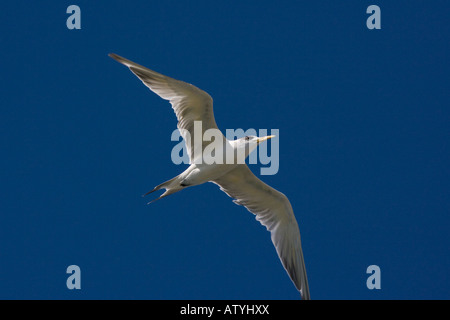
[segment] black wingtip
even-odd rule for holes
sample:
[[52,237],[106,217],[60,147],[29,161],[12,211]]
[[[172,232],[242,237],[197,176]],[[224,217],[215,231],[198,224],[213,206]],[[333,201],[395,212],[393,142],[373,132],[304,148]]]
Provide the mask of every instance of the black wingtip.
[[118,55],[114,53],[109,53],[108,56],[113,59],[120,62],[120,61],[124,59]]
[[127,59],[120,56],[114,53],[109,53],[108,56],[120,63],[125,65],[129,67],[133,63]]

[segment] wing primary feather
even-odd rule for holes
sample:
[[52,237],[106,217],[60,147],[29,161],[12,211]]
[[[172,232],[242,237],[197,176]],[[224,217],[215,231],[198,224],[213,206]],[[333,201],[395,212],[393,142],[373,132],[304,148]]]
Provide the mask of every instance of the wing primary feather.
[[194,121],[201,121],[202,125],[202,137],[206,130],[214,128],[218,130],[213,111],[213,100],[209,94],[191,84],[178,80],[166,76],[113,53],[110,53],[109,56],[125,66],[142,81],[145,86],[165,100],[169,100],[176,115],[178,122],[177,126],[184,140],[185,140],[188,153],[191,163],[195,154],[201,154],[201,152],[195,152],[193,148],[203,148],[211,142],[205,141],[197,146],[194,145],[194,141],[186,136],[194,137]]
[[302,299],[310,299],[310,295],[299,230],[291,205],[288,199],[285,195],[264,183],[253,174],[246,164],[242,164],[233,169],[221,177],[212,181],[214,183],[219,185],[220,189],[232,198],[234,203],[244,206],[255,215],[256,220],[266,227],[271,234],[271,239],[275,247],[283,266],[294,284],[299,291]]

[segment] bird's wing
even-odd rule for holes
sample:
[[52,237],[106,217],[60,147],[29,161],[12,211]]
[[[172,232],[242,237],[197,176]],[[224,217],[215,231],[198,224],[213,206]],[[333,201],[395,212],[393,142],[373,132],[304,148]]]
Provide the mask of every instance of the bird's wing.
[[188,83],[171,78],[151,70],[115,54],[111,53],[109,56],[128,67],[148,88],[165,100],[169,100],[174,110],[178,120],[178,128],[185,141],[189,157],[192,164],[195,155],[201,156],[203,151],[205,142],[195,145],[200,150],[194,150],[194,121],[202,121],[202,137],[205,130],[213,128],[218,129],[214,118],[213,109],[213,101],[210,95],[204,91]]
[[245,206],[249,211],[256,215],[256,219],[271,232],[271,238],[280,259],[289,276],[301,294],[302,299],[310,299],[306,272],[301,244],[300,234],[297,222],[294,215],[292,207],[288,199],[285,195],[264,183],[253,174],[246,164],[241,164],[223,176],[211,182],[220,186],[220,189],[234,199],[234,203]]

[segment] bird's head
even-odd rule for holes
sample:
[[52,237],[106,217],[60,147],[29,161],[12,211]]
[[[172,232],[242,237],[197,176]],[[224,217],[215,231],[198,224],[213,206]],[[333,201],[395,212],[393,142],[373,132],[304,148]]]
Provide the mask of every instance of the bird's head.
[[235,148],[239,150],[245,150],[245,158],[253,151],[256,149],[259,144],[276,136],[272,135],[263,137],[259,137],[250,135],[238,139],[234,141],[235,143]]

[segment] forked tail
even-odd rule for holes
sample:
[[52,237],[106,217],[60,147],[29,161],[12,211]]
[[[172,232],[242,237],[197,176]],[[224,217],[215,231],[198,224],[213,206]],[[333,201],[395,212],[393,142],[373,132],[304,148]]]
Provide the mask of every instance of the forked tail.
[[169,195],[177,192],[183,189],[184,187],[185,186],[181,186],[179,181],[178,180],[179,176],[177,176],[173,178],[155,187],[155,188],[148,192],[143,195],[143,197],[144,197],[154,192],[162,189],[166,189],[166,190],[162,195],[155,199],[147,203],[149,204],[161,199]]

